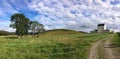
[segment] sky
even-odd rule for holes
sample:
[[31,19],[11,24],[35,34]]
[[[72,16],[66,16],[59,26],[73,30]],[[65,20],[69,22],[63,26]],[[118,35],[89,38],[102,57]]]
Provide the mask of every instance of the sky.
[[108,29],[116,31],[120,31],[120,0],[0,0],[0,30],[3,30],[11,32],[15,31],[16,30],[9,27],[10,23],[10,18],[13,14],[18,13],[22,13],[31,20],[33,21],[37,21],[42,24],[44,25],[47,30],[58,29],[67,29],[79,31],[83,31],[88,32],[96,29],[97,28],[97,24],[105,23],[106,25],[106,29]]

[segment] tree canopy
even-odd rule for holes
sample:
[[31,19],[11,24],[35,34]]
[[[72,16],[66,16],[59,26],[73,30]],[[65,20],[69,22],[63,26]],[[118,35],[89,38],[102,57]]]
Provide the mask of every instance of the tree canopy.
[[27,35],[28,35],[29,30],[30,30],[34,33],[38,32],[36,33],[38,33],[42,31],[43,31],[44,27],[44,26],[36,21],[30,21],[30,19],[25,17],[25,16],[26,15],[17,13],[13,15],[12,15],[10,20],[11,22],[10,27],[14,28],[15,30],[16,28],[16,35],[20,36]]
[[30,24],[30,31],[31,29],[33,36],[35,33],[39,34],[45,31],[44,27],[45,26],[41,24],[36,21],[31,21]]

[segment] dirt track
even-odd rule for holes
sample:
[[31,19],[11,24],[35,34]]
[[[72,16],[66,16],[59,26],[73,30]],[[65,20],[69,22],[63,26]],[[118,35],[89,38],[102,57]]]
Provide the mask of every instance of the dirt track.
[[114,35],[109,35],[109,36],[104,39],[103,39],[99,41],[94,44],[93,45],[90,49],[89,55],[88,55],[87,59],[116,59],[112,51],[111,44],[110,43],[113,36]]

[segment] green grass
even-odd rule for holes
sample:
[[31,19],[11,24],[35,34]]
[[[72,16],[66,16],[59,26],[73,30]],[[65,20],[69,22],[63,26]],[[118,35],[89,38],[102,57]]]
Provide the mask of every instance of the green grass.
[[51,30],[47,31],[44,35],[48,36],[52,36],[63,35],[76,34],[80,34],[80,32],[75,31],[71,30],[61,29],[54,29],[56,30]]
[[[62,31],[61,32],[57,31],[59,32],[58,34],[56,33],[53,35],[48,35],[46,34],[39,37],[27,36],[28,37],[18,38],[18,39],[13,36],[1,36],[0,39],[0,59],[86,59],[89,49],[92,43],[93,43],[101,39],[105,38],[108,34],[86,34],[78,33],[74,34],[66,33],[65,35],[61,35]],[[54,33],[52,32],[50,33],[48,34],[50,34]],[[58,35],[55,35],[56,34]]]
[[120,33],[116,33],[115,35],[114,33],[113,44],[120,47]]
[[112,41],[112,45],[114,53],[114,55],[115,55],[117,59],[120,59],[119,55],[120,57],[120,33],[115,33],[117,34],[114,34]]

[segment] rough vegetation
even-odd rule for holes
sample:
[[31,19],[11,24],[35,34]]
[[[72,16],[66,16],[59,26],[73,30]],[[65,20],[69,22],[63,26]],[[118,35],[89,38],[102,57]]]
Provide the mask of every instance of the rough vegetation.
[[120,47],[120,33],[116,33],[114,36],[113,43],[115,45]]
[[[7,59],[86,59],[89,49],[92,43],[93,43],[101,39],[105,38],[108,34],[86,34],[69,31],[70,32],[62,31],[57,31],[53,32],[49,32],[48,34],[55,34],[53,35],[47,35],[47,32],[46,34],[39,37],[31,36],[24,37],[20,38],[18,38],[15,36],[1,36],[0,39],[0,46],[1,44],[0,49],[1,47],[0,52],[0,58]],[[62,34],[64,33],[65,35]],[[73,33],[75,34],[72,34]]]

